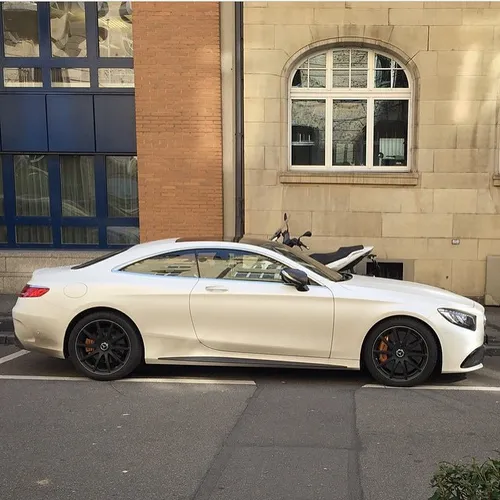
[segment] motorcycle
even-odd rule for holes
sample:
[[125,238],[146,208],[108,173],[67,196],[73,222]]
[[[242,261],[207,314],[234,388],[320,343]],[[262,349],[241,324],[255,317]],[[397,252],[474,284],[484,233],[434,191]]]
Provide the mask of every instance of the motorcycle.
[[[376,259],[376,255],[372,254],[373,246],[355,245],[353,246],[340,247],[336,252],[318,253],[311,253],[309,256],[328,267],[338,272],[345,272],[354,274],[354,268],[365,258],[369,259],[373,264],[373,276],[380,276],[380,267]],[[270,239],[272,241],[278,241],[282,236],[282,243],[290,247],[297,247],[301,249],[309,250],[309,247],[302,242],[302,237],[312,237],[312,231],[307,231],[297,238],[290,237],[289,223],[289,219],[286,213],[284,215],[284,225],[276,231]]]

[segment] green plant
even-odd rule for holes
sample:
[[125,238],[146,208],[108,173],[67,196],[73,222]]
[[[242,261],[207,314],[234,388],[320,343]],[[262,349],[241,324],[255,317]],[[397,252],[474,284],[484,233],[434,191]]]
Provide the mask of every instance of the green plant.
[[481,464],[477,463],[474,459],[468,464],[448,463],[444,462],[439,464],[438,470],[431,480],[431,486],[436,490],[429,500],[500,500],[500,460],[489,459]]

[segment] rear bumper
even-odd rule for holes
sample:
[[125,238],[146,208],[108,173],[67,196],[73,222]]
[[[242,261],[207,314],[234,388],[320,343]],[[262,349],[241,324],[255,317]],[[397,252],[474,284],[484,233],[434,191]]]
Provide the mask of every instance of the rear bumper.
[[54,313],[40,308],[30,310],[31,302],[26,305],[17,303],[12,312],[15,339],[18,346],[29,351],[36,351],[54,357],[64,359],[64,331],[58,321],[54,317]]

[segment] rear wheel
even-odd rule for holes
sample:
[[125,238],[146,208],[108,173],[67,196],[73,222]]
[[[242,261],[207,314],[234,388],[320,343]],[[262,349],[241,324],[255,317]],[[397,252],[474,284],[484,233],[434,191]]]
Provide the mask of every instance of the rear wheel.
[[410,318],[395,318],[381,324],[371,331],[365,343],[363,351],[363,362],[370,373],[379,383],[389,386],[409,387],[424,383],[433,373],[437,365],[439,352],[437,343],[431,329],[417,321]]
[[143,357],[143,348],[137,330],[131,322],[120,315],[112,312],[95,312],[81,319],[74,327],[69,335],[68,349],[71,360],[77,370],[86,376],[98,380],[115,380],[125,377],[138,367]]

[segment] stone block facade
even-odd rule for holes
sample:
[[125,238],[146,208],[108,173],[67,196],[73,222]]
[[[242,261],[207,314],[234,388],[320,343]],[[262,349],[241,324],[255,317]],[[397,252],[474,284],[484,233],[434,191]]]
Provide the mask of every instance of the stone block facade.
[[[414,280],[449,289],[468,296],[485,296],[486,258],[500,253],[500,196],[497,176],[499,167],[498,100],[500,59],[500,2],[247,2],[244,7],[246,214],[246,233],[267,238],[280,225],[284,210],[290,214],[293,234],[312,229],[310,247],[315,250],[331,250],[345,244],[373,244],[380,260],[411,261]],[[412,77],[412,113],[410,117],[411,146],[409,171],[390,175],[386,173],[324,173],[290,170],[289,149],[289,79],[301,57],[318,49],[341,45],[362,46],[390,53],[408,69]]]

